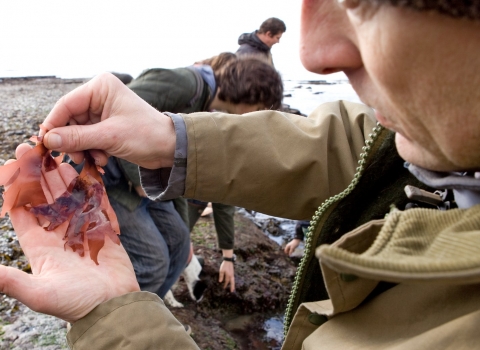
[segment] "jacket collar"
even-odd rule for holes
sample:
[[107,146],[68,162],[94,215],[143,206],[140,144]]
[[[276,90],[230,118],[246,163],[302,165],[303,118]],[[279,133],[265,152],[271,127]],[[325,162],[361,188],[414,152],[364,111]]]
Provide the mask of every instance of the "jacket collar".
[[261,41],[257,34],[257,30],[251,33],[245,33],[240,36],[238,40],[238,44],[240,45],[247,44],[263,52],[270,52],[270,47]]
[[407,163],[409,171],[422,182],[431,187],[439,189],[452,189],[454,194],[456,203],[459,208],[468,208],[480,203],[480,172],[438,172],[432,171]]
[[446,211],[427,209],[411,209],[403,212],[395,210],[389,214],[386,220],[373,221],[362,226],[344,236],[332,245],[323,245],[317,248],[316,255],[320,262],[332,305],[332,315],[350,310],[358,306],[375,288],[380,281],[399,283],[450,283],[461,284],[480,282],[480,204],[467,210],[457,209]]

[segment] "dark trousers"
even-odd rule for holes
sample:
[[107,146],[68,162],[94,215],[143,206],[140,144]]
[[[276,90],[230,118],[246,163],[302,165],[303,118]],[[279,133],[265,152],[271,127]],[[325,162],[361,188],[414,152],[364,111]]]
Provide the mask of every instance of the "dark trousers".
[[145,198],[137,208],[132,212],[109,196],[110,202],[118,218],[121,233],[119,237],[132,262],[141,290],[153,292],[163,298],[181,274],[186,265],[190,249],[190,235],[187,227],[176,210],[172,201],[155,202]]
[[[217,234],[219,249],[234,249],[234,220],[235,208],[236,207],[219,203],[212,203],[213,214],[214,222]],[[188,216],[190,233],[208,203],[192,200],[188,200]]]

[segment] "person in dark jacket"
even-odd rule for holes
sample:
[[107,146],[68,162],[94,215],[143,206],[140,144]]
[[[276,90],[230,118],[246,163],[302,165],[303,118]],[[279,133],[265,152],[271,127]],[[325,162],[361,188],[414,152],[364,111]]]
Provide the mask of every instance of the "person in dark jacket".
[[285,23],[280,19],[272,17],[264,21],[261,25],[259,29],[251,33],[245,33],[240,36],[238,40],[239,47],[236,53],[238,57],[254,57],[263,60],[273,66],[273,61],[271,51],[272,46],[278,43],[286,29]]
[[[189,227],[189,218],[191,210],[183,198],[166,201],[153,201],[147,198],[141,186],[137,165],[112,156],[105,169],[104,180],[110,202],[117,215],[121,231],[120,239],[132,262],[141,290],[157,293],[162,299],[181,274],[186,265],[190,250],[189,235],[194,222]],[[174,113],[208,111],[214,109],[239,114],[266,108],[278,109],[283,95],[283,86],[279,74],[267,64],[254,59],[238,60],[234,54],[226,52],[197,63],[192,66],[173,69],[158,68],[145,70],[127,86],[159,111],[166,111]],[[233,257],[234,227],[233,215],[236,207],[215,203],[215,221],[220,249],[225,260],[221,263],[219,281],[224,283],[225,288],[229,285],[232,292],[235,287],[233,261],[227,260]]]

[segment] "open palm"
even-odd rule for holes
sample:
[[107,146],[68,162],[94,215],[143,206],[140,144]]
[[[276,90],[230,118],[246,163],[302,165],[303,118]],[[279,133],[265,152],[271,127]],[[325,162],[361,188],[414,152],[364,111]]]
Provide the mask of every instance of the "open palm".
[[[52,231],[46,231],[40,226],[36,217],[20,206],[11,210],[9,214],[21,246],[32,268],[32,275],[11,267],[0,266],[0,291],[17,299],[35,311],[53,315],[63,319],[69,322],[73,322],[84,316],[99,304],[114,297],[139,290],[132,265],[123,247],[114,243],[109,239],[105,239],[105,244],[98,256],[98,266],[87,256],[81,257],[69,249],[65,249],[63,237],[68,221]],[[47,181],[50,193],[45,194],[54,198],[66,190],[67,186],[77,174],[73,168],[66,164],[62,164],[58,169],[50,172]],[[17,150],[17,158],[21,157],[30,146],[23,144]]]

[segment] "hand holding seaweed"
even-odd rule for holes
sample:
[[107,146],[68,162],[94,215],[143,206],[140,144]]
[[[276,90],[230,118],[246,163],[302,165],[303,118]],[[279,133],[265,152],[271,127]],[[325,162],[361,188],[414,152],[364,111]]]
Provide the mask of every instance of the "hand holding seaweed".
[[[105,235],[109,236],[112,241],[119,244],[119,229],[116,216],[109,203],[99,171],[88,152],[85,157],[85,165],[81,173],[69,182],[66,190],[58,195],[49,191],[59,179],[55,174],[58,168],[59,161],[53,158],[50,151],[45,148],[41,142],[34,148],[27,150],[19,160],[11,163],[0,168],[0,184],[7,187],[4,194],[4,203],[1,214],[2,216],[13,208],[23,207],[37,217],[47,232],[55,229],[65,222],[69,222],[64,238],[66,240],[65,247],[69,246],[81,256],[89,249],[91,259],[98,265],[97,255],[104,244]],[[40,139],[33,136],[32,141],[40,141]]]
[[[111,239],[97,240],[97,234],[105,228],[96,221],[116,223],[108,206],[104,206],[104,198],[94,180],[97,172],[91,172],[81,182],[71,185],[75,178],[82,177],[69,164],[59,164],[46,149],[68,153],[75,162],[79,163],[87,156],[85,150],[94,157],[96,164],[106,164],[108,155],[120,157],[150,169],[172,166],[176,139],[172,120],[150,106],[112,75],[107,73],[94,78],[66,95],[57,103],[43,123],[44,129],[39,133],[45,137],[40,140],[46,148],[32,148],[25,144],[19,146],[16,153],[17,161],[8,161],[1,172],[0,179],[12,197],[4,200],[3,214],[8,212],[21,246],[32,267],[32,275],[11,267],[0,266],[0,291],[19,300],[33,310],[53,315],[70,322],[80,319],[101,303],[117,296],[140,290],[129,258],[122,246],[114,243]],[[98,263],[65,250],[65,244],[79,253],[88,250]],[[81,204],[81,209],[72,209],[64,202],[73,202],[74,197]],[[85,235],[88,230],[91,234],[82,245],[81,232]],[[87,218],[97,204],[99,209],[93,218]],[[84,171],[96,166],[89,160]],[[116,237],[109,229],[102,236]],[[22,172],[22,163],[28,164]],[[94,225],[86,224],[93,219]],[[111,229],[118,232],[114,224]],[[68,217],[64,222],[60,217]]]
[[95,159],[97,164],[102,165],[106,164],[109,156],[115,156],[149,169],[167,168],[173,166],[176,136],[172,119],[156,110],[110,73],[104,73],[94,78],[69,93],[60,99],[43,122],[44,128],[39,134],[44,136],[42,141],[48,149],[67,153],[74,162],[78,164],[82,162],[86,149]]
[[[51,231],[44,230],[53,222],[48,221],[49,215],[39,215],[38,219],[32,212],[32,208],[47,204],[54,206],[56,199],[69,192],[69,187],[75,179],[81,176],[67,163],[58,164],[53,157],[42,166],[38,161],[38,155],[43,159],[42,146],[33,148],[25,143],[16,148],[17,161],[11,160],[2,168],[0,178],[7,186],[7,193],[16,188],[14,183],[25,176],[27,180],[34,182],[32,172],[36,171],[40,174],[41,190],[31,184],[19,186],[17,193],[12,200],[5,201],[3,209],[8,212],[23,250],[32,267],[32,275],[11,267],[0,266],[0,291],[17,299],[35,311],[51,314],[72,323],[84,316],[99,304],[112,298],[139,289],[131,263],[123,247],[109,239],[105,240],[101,252],[97,257],[99,266],[92,260],[83,258],[78,254],[68,254],[65,250],[63,239],[68,231],[68,227],[72,225],[72,220],[67,220],[62,223],[54,222]],[[95,185],[89,196],[95,202],[101,201]],[[18,166],[20,162],[29,162],[28,174],[21,175],[23,167]],[[28,200],[25,190],[36,194],[35,200]],[[72,227],[88,228],[88,224],[80,224],[80,222]],[[87,188],[91,188],[91,178],[87,176]],[[81,212],[89,209],[90,204],[86,204]],[[49,171],[42,170],[43,167],[53,169]],[[75,193],[75,185],[70,190]],[[32,157],[37,161],[31,164]],[[55,164],[49,162],[54,159]],[[83,190],[81,185],[79,191]]]

